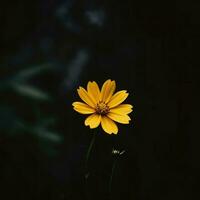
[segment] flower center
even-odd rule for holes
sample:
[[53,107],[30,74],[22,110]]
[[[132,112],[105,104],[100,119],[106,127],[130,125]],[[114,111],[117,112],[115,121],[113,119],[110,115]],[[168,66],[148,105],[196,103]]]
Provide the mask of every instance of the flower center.
[[108,114],[109,110],[109,108],[104,102],[101,102],[97,103],[96,109],[96,113],[101,115],[105,115]]

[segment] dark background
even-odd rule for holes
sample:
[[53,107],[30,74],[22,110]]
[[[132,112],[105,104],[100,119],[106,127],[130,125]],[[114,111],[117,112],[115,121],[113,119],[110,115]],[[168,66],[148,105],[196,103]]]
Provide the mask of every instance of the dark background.
[[[58,0],[9,0],[1,3],[0,10],[1,21],[0,48],[0,157],[0,177],[1,187],[0,198],[4,200],[8,199],[19,200],[27,199],[32,200],[48,199],[57,200],[119,199],[134,200],[150,200],[195,199],[198,192],[199,151],[198,116],[197,105],[199,101],[197,83],[199,68],[197,62],[199,53],[198,48],[199,4],[177,1],[172,3],[159,1],[138,1]],[[131,115],[132,123],[126,126],[119,125],[120,130],[118,136],[105,134],[101,129],[94,130],[97,135],[96,142],[89,161],[89,175],[87,185],[84,181],[84,159],[91,137],[91,130],[83,125],[84,117],[73,111],[71,104],[78,99],[76,88],[80,85],[85,86],[89,80],[94,80],[101,84],[109,78],[116,80],[118,90],[127,89],[130,94],[127,102],[134,105],[134,110]],[[126,151],[119,159],[114,173],[111,193],[109,194],[108,184],[113,162],[115,158],[111,153],[113,148]]]

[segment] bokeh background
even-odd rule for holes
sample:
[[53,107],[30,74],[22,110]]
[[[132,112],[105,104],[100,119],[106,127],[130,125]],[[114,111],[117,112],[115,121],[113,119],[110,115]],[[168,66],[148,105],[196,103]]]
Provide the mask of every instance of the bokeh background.
[[[199,39],[196,29],[199,24],[199,8],[198,4],[181,1],[169,2],[146,1],[62,0],[9,0],[1,3],[0,10],[1,15],[0,58],[0,173],[1,190],[0,195],[1,200],[22,200],[26,199],[33,200],[80,200],[98,199],[105,200],[110,199],[143,200],[194,199],[198,192],[197,175],[200,167],[198,150],[199,140],[197,129],[199,114],[196,107],[199,101],[197,84],[198,74],[198,67],[194,58],[198,51],[193,51]],[[132,123],[126,126],[119,126],[120,131],[118,135],[108,135],[99,129],[92,131],[83,125],[84,117],[73,111],[71,104],[78,99],[76,88],[80,85],[85,86],[89,80],[94,80],[101,84],[109,78],[116,80],[118,89],[127,89],[130,95],[127,101],[134,105],[134,111],[131,115]],[[97,137],[89,162],[89,172],[87,184],[84,179],[84,163],[86,152],[92,136],[96,130]],[[115,158],[112,153],[112,148],[126,151],[119,159],[114,173],[111,192],[109,193],[108,185],[113,162]]]

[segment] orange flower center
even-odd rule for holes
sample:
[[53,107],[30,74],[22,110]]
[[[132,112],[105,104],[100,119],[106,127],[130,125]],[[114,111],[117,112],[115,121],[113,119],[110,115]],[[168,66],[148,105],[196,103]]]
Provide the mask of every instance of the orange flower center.
[[95,109],[97,114],[104,115],[108,114],[109,110],[109,107],[107,106],[108,105],[103,102],[98,102],[100,103],[97,103],[96,109]]

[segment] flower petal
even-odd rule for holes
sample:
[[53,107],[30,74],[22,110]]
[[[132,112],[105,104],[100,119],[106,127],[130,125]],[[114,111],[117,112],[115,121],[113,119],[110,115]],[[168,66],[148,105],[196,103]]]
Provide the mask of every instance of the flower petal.
[[100,99],[100,90],[98,85],[95,81],[91,82],[89,81],[87,85],[87,89],[88,93],[93,100],[94,102],[98,102]]
[[112,96],[116,88],[116,84],[115,81],[111,81],[110,79],[106,81],[103,85],[101,91],[101,101],[104,101],[102,102],[108,103]]
[[122,115],[124,114],[128,114],[132,112],[132,110],[133,106],[129,104],[122,104],[118,106],[109,110],[111,111],[109,112]]
[[111,81],[109,90],[106,97],[105,98],[105,103],[108,103],[113,95],[115,91],[116,87],[116,85],[115,81]]
[[111,108],[115,107],[121,104],[128,96],[129,95],[126,90],[123,90],[116,93],[116,94],[112,96],[112,97],[108,103],[108,106]]
[[85,125],[90,127],[91,129],[96,128],[98,127],[101,121],[101,115],[95,114],[94,114],[90,115],[90,116],[86,118],[85,123]]
[[80,113],[83,114],[91,114],[95,112],[95,110],[91,107],[84,103],[80,102],[74,102],[72,105],[74,106],[74,110],[75,110]]
[[111,80],[110,79],[106,81],[105,81],[101,89],[101,101],[104,101],[106,96],[107,96],[107,91],[108,91],[110,86]]
[[130,119],[131,120],[129,116],[125,114],[123,115],[118,114],[114,113],[111,113],[111,112],[107,114],[108,117],[113,120],[119,123],[125,124],[129,124]]
[[118,132],[118,128],[115,122],[108,118],[109,117],[103,116],[102,115],[101,121],[101,125],[104,131],[109,134],[113,134],[111,133],[117,134]]
[[95,108],[95,103],[92,99],[88,93],[84,88],[80,87],[79,88],[78,90],[77,90],[80,97],[85,103],[94,108]]

